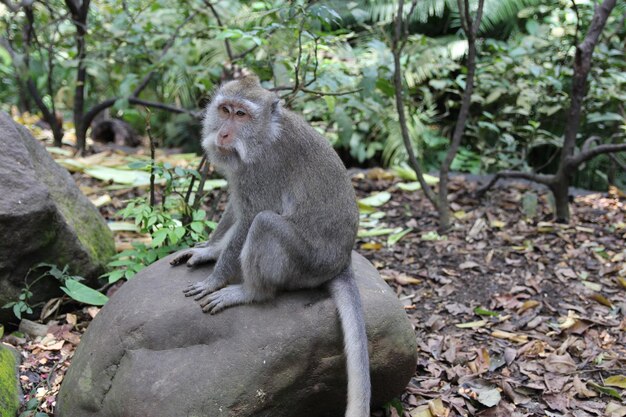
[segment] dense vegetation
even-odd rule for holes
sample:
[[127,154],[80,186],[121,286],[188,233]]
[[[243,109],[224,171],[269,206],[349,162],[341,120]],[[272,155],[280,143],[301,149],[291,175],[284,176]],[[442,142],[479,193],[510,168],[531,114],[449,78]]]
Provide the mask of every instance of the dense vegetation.
[[[147,105],[153,107],[152,126],[165,145],[197,149],[199,111],[216,83],[241,71],[253,71],[284,97],[287,104],[300,111],[329,138],[350,165],[397,165],[407,160],[394,107],[393,62],[390,48],[397,3],[373,0],[356,2],[214,1],[64,1],[57,0],[24,6],[6,0],[0,7],[0,101],[2,108],[41,113],[51,125],[64,120],[56,129],[56,141],[70,140],[73,126],[79,147],[83,147],[87,130],[97,113],[105,108],[143,132]],[[512,169],[554,172],[567,120],[575,47],[588,29],[594,9],[594,1],[486,0],[479,32],[475,87],[461,148],[453,161],[452,170],[475,173]],[[408,129],[418,157],[427,172],[438,168],[446,153],[465,85],[467,41],[461,27],[456,1],[447,0],[420,0],[409,18],[408,41],[401,59]],[[594,54],[578,142],[595,135],[602,144],[624,142],[625,63],[624,54],[624,3],[620,4],[610,16]],[[611,183],[625,185],[624,156],[591,159],[576,175],[574,185],[603,190]],[[471,13],[477,5],[470,2]]]

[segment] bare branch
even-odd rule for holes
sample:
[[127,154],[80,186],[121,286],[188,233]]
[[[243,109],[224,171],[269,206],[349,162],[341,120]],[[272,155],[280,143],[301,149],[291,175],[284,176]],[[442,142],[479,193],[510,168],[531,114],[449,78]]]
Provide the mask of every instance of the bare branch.
[[399,0],[398,9],[394,27],[394,32],[392,40],[392,51],[394,62],[394,74],[395,98],[401,134],[411,168],[415,171],[419,182],[425,195],[435,208],[438,209],[437,199],[434,193],[424,178],[423,172],[414,152],[407,126],[403,96],[403,89],[400,58],[402,53],[402,47],[405,45],[401,42],[403,31],[403,23],[404,19],[403,14],[404,4],[404,0]]
[[576,17],[576,27],[574,37],[574,45],[578,45],[578,39],[580,28],[580,16],[578,7],[575,0],[571,0],[572,8],[574,10]]
[[613,153],[621,152],[626,151],[626,143],[621,144],[609,144],[599,145],[593,148],[581,151],[576,155],[572,157],[568,158],[566,163],[569,169],[572,170],[576,169],[582,163],[602,154]]
[[560,170],[566,169],[565,160],[573,155],[578,131],[580,123],[582,104],[586,91],[587,79],[591,64],[592,55],[601,33],[611,12],[616,4],[616,0],[604,0],[602,4],[595,7],[594,15],[588,31],[582,42],[577,46],[574,61],[574,75],[572,82],[571,102],[564,134],[564,141],[562,151],[562,157]]
[[468,26],[466,12],[467,14],[467,9],[465,9],[462,0],[457,0],[457,8],[458,8],[461,26],[465,33],[470,33],[470,29]]
[[133,104],[142,105],[148,107],[155,108],[168,111],[174,113],[183,114],[188,114],[195,118],[199,117],[198,113],[191,110],[173,106],[158,102],[154,102],[137,98],[138,97],[129,97],[128,99],[129,103]]
[[[477,53],[476,42],[476,34],[478,30],[484,4],[484,0],[479,0],[478,9],[476,14],[476,18],[473,23],[469,11],[468,0],[464,0],[465,8],[463,12],[467,24],[463,27],[470,29],[465,33],[468,40],[467,71],[465,86],[457,120],[452,136],[450,146],[440,168],[439,197],[438,209],[439,213],[439,231],[444,232],[448,229],[450,221],[450,213],[447,199],[448,195],[448,178],[451,165],[458,151],[465,129],[471,104],[471,97],[473,92],[476,67],[476,57]],[[461,0],[457,1],[461,6]]]
[[501,171],[494,175],[488,183],[476,191],[477,197],[481,197],[501,179],[505,179],[509,178],[514,179],[522,179],[534,182],[543,184],[550,187],[553,182],[554,176],[535,173],[524,172],[514,171]]
[[[224,27],[223,26],[221,19],[214,6],[209,0],[204,0],[204,4],[210,9],[217,22],[220,27]],[[230,43],[228,39],[225,39],[224,42],[226,51],[229,59],[231,63],[235,60],[232,51]]]

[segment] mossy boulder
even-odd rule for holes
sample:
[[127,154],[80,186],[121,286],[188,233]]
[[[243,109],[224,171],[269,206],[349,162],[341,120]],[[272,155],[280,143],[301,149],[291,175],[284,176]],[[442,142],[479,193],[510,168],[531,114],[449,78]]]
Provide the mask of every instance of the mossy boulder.
[[[115,252],[113,236],[106,223],[98,211],[80,191],[69,173],[52,159],[44,147],[22,126],[16,123],[6,113],[0,112],[0,202],[0,229],[2,237],[0,241],[0,306],[17,298],[28,270],[38,263],[45,262],[62,267],[69,265],[71,273],[83,276],[94,281],[104,270],[105,264]],[[58,283],[49,282],[33,291],[37,299],[48,299],[58,288]],[[0,322],[7,322],[11,317],[11,311],[0,308]]]
[[[183,295],[182,291],[188,284],[205,278],[210,272],[210,266],[191,268],[169,266],[170,257],[159,261],[140,272],[114,294],[90,325],[76,351],[57,398],[57,417],[169,417],[173,416],[218,417],[344,417],[347,386],[341,327],[334,302],[325,289],[319,289],[284,293],[271,302],[232,307],[214,315],[205,314],[194,300]],[[417,350],[415,334],[404,310],[394,293],[368,261],[354,253],[353,266],[363,304],[369,342],[373,406],[380,406],[403,392],[415,370]]]
[[15,352],[8,348],[0,344],[0,417],[16,417],[19,406],[19,389],[17,375],[17,360]]

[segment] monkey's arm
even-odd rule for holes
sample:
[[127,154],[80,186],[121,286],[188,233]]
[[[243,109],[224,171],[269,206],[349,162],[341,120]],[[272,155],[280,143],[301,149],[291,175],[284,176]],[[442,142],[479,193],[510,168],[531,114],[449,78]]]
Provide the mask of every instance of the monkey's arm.
[[228,233],[235,221],[235,215],[230,200],[216,228],[211,235],[208,241],[188,250],[184,251],[173,259],[170,264],[176,266],[186,262],[188,267],[217,260],[228,241]]
[[190,285],[183,291],[186,296],[194,296],[197,301],[206,295],[224,286],[231,280],[237,278],[241,278],[241,271],[240,256],[242,248],[246,239],[249,228],[249,223],[238,221],[228,231],[228,240],[218,259],[213,272],[204,280]]

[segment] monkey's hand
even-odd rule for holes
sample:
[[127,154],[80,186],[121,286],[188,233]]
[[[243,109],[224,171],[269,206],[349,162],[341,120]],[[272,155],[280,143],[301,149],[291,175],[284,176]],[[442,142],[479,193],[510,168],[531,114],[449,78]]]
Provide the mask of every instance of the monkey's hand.
[[213,274],[208,277],[204,280],[190,285],[183,290],[184,296],[190,297],[194,296],[194,299],[197,301],[209,294],[212,293],[221,288],[227,283],[223,280],[216,279]]
[[170,262],[171,265],[176,266],[186,262],[186,265],[189,267],[217,260],[219,256],[219,251],[215,249],[211,246],[202,247],[192,248],[183,252],[178,255],[172,260]]

